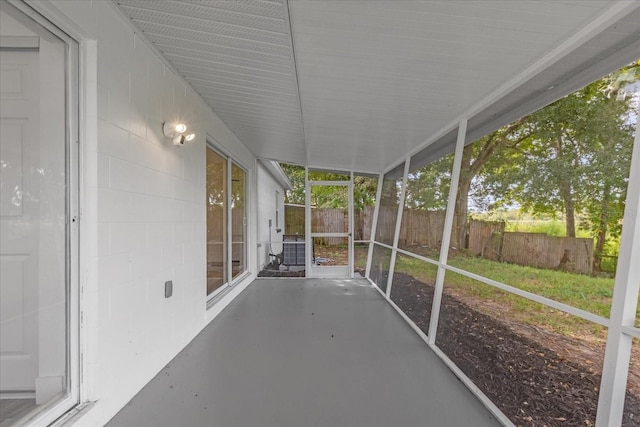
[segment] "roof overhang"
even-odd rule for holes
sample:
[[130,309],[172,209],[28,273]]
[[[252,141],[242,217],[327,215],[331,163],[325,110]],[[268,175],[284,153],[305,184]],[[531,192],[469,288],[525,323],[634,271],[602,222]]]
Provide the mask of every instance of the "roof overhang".
[[287,176],[278,163],[278,162],[270,160],[259,159],[259,161],[272,177],[281,185],[284,190],[292,190],[292,184]]

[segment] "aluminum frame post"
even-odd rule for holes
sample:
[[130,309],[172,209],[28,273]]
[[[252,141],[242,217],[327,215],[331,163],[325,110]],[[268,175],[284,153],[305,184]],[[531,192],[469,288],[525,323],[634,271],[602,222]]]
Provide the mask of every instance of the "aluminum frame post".
[[389,268],[389,274],[387,279],[386,292],[385,291],[386,297],[390,300],[391,298],[391,291],[393,279],[393,275],[395,270],[395,263],[397,255],[397,247],[399,239],[399,235],[401,230],[402,215],[406,193],[408,171],[410,164],[410,157],[406,157],[405,160],[403,172],[402,184],[399,201],[398,210],[395,227],[394,236],[392,247],[392,251]]
[[459,122],[457,139],[450,186],[449,196],[446,213],[439,260],[433,299],[431,316],[429,326],[428,341],[430,345],[435,345],[438,323],[446,270],[445,268],[448,258],[448,251],[452,230],[455,211],[455,204],[461,168],[461,164],[467,129],[467,119],[464,119]]
[[640,134],[640,126],[636,132],[631,162],[618,263],[611,307],[610,325],[607,338],[596,420],[596,427],[620,426],[622,422],[627,381],[633,337],[623,331],[625,327],[634,328],[640,281]]
[[370,240],[365,276],[368,279],[370,279],[370,273],[372,262],[373,251],[375,243],[375,237],[377,229],[377,225],[379,210],[381,200],[382,187],[384,174],[379,174],[377,190],[376,195],[376,202],[374,210],[374,215],[372,221],[372,225],[370,235]]

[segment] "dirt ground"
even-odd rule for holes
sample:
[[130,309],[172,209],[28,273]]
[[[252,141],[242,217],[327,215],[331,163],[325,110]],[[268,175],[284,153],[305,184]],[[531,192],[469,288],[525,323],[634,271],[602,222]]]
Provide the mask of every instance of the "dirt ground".
[[[518,426],[594,426],[601,372],[602,350],[580,340],[575,340],[533,327],[513,323],[496,316],[484,314],[473,308],[459,297],[446,294],[443,297],[436,343],[451,360]],[[395,273],[392,296],[397,305],[420,327],[426,332],[428,325],[434,285],[420,282],[408,275]],[[636,388],[637,371],[635,371],[626,396],[623,427],[640,426],[640,389]]]

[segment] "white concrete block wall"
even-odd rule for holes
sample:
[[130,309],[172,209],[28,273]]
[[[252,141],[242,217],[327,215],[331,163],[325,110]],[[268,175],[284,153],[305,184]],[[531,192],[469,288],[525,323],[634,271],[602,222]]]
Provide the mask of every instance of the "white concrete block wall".
[[[91,426],[104,424],[199,332],[221,307],[206,311],[205,145],[208,138],[248,170],[248,183],[255,182],[255,158],[226,126],[170,67],[166,66],[133,30],[110,1],[73,1],[55,0],[47,3],[46,9],[53,13],[51,19],[70,31],[80,41],[95,40],[97,45],[97,97],[88,95],[87,102],[97,104],[97,135],[85,135],[87,139],[97,137],[97,151],[85,150],[84,163],[92,168],[83,172],[88,179],[86,204],[97,198],[97,206],[83,205],[85,212],[94,212],[95,224],[82,229],[93,253],[85,254],[81,278],[85,300],[83,319],[83,396],[97,403],[76,424]],[[197,137],[195,141],[178,149],[162,136],[162,122],[177,119],[186,122]],[[248,190],[249,210],[248,266],[252,274],[236,288],[241,289],[254,278],[256,261],[254,211],[255,189],[251,184]],[[164,299],[164,283],[173,280],[174,292],[172,298]]]
[[[281,241],[285,232],[284,219],[284,190],[270,172],[258,161],[257,172],[258,181],[257,188],[258,220],[256,225],[258,231],[257,242],[267,242],[270,238],[269,233],[268,220],[272,219],[271,238],[272,241]],[[258,266],[261,269],[272,260],[269,256],[269,244],[261,243],[257,250]],[[277,208],[279,213],[279,224],[276,228],[276,205],[275,194],[276,188],[280,193],[281,197]],[[274,244],[271,249],[277,254],[282,251],[282,244]],[[278,234],[275,229],[279,227],[282,231]]]

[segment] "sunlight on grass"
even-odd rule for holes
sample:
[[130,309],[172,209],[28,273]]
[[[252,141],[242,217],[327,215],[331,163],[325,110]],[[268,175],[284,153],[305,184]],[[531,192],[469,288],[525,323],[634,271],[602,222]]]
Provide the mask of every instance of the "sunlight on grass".
[[[550,236],[565,237],[566,235],[566,226],[564,221],[554,219],[549,220],[537,220],[533,221],[527,220],[509,220],[505,221],[505,231],[510,232],[516,232],[539,233],[546,234]],[[590,238],[591,235],[589,230],[578,228],[576,231],[576,237],[583,238]]]
[[549,298],[604,317],[609,317],[614,280],[609,278],[594,277],[552,270],[548,270],[497,262],[475,257],[458,256],[450,259],[449,264],[453,266],[532,293]]
[[[509,285],[592,313],[607,318],[609,318],[614,279],[594,277],[551,270],[539,269],[492,261],[476,257],[458,256],[449,259],[449,264],[456,267]],[[500,317],[506,314],[518,321],[530,325],[539,326],[552,331],[572,336],[579,335],[603,338],[607,328],[501,290],[456,273],[447,272],[445,282],[447,289],[467,302],[476,301],[475,308],[485,313]],[[397,267],[402,271],[425,283],[434,283],[433,276],[420,260],[409,257],[399,257]],[[640,303],[635,317],[640,319]]]

